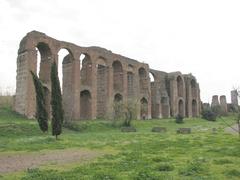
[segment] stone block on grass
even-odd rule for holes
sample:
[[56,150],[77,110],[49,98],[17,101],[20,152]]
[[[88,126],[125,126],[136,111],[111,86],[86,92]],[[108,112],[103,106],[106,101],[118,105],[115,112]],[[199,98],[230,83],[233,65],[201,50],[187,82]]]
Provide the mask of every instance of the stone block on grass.
[[121,130],[121,132],[136,132],[136,128],[132,127],[122,127]]
[[177,131],[178,134],[190,134],[191,132],[191,128],[179,128]]
[[153,127],[151,131],[154,132],[165,133],[167,131],[166,127]]

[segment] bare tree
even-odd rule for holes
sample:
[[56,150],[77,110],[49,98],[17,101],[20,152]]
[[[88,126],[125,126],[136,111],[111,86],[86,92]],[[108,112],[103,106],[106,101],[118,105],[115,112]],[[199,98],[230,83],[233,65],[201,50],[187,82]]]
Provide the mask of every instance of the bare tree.
[[114,125],[118,122],[122,122],[122,126],[131,126],[131,124],[132,120],[137,118],[137,115],[139,111],[139,101],[130,99],[126,102],[120,101],[113,101],[113,104],[110,106],[113,107],[109,110],[113,113],[109,113],[109,119],[111,119],[112,120]]

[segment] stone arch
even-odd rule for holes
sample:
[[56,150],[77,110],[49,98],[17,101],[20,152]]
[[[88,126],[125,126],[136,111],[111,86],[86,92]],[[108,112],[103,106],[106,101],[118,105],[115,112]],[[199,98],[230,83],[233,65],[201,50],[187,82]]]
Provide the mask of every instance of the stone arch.
[[106,59],[100,56],[101,57],[98,57],[96,62],[97,66],[99,65],[103,66],[107,66],[107,62]]
[[84,90],[80,92],[80,119],[91,119],[92,107],[92,101],[91,94],[89,90]]
[[[74,59],[72,53],[69,49],[65,48],[61,48],[58,52],[58,73],[61,89],[63,92],[64,79],[66,84],[66,82],[67,82],[71,83],[71,78],[72,68],[71,63],[72,63]],[[68,76],[67,78],[65,77]]]
[[147,73],[147,72],[142,66],[141,69],[140,67],[138,71],[139,77],[139,83],[140,93],[144,93],[147,92],[148,88]]
[[65,48],[61,48],[58,52],[58,73],[61,87],[63,104],[64,112],[65,119],[68,119],[72,117],[73,108],[73,86],[74,82],[73,71],[73,64],[74,58],[71,51],[69,49]]
[[194,98],[192,101],[192,117],[197,117],[197,102]]
[[180,76],[178,76],[177,79],[177,87],[178,97],[183,97],[184,91],[184,85],[183,78]]
[[192,79],[190,85],[191,83],[191,91],[192,97],[195,97],[196,99],[197,93],[197,89],[196,80],[194,79]]
[[134,66],[132,64],[128,64],[128,70],[129,72],[133,72],[134,70]]
[[117,60],[118,61],[114,61],[112,65],[113,69],[113,89],[116,91],[123,91],[123,68],[121,62]]
[[85,53],[84,53],[80,55],[80,74],[81,84],[84,85],[91,86],[92,84],[92,61],[89,55]]
[[183,118],[184,116],[184,103],[182,99],[181,98],[178,102],[178,114],[182,116]]
[[108,88],[107,88],[109,83],[108,82],[108,69],[106,61],[107,60],[102,57],[99,57],[96,62],[97,74],[97,116],[98,118],[102,118],[105,116],[107,109],[107,104],[108,92]]
[[[50,74],[51,73],[52,53],[50,49],[49,45],[43,42],[39,42],[36,46],[35,48],[37,52],[36,72],[35,72],[43,83],[45,94],[46,103],[46,107],[48,115],[48,117],[50,117],[51,101],[51,91],[49,87],[51,81]],[[35,100],[35,95],[34,98]],[[36,100],[35,101],[36,103]]]
[[37,62],[36,73],[40,79],[41,79],[43,83],[47,83],[50,82],[50,77],[51,65],[52,53],[49,46],[45,43],[44,42],[40,42],[36,45],[37,55]]
[[141,104],[140,111],[140,115],[141,119],[147,119],[148,117],[148,102],[146,98],[144,96],[140,101],[140,106]]
[[155,74],[153,72],[149,72],[149,76],[150,80],[151,83],[155,82]]

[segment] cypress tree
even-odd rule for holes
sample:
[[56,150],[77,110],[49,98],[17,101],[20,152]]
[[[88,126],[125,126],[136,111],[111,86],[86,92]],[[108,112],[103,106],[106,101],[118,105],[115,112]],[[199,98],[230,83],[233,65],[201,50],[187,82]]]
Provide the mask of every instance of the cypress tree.
[[40,129],[44,132],[48,131],[48,116],[46,108],[46,100],[44,90],[44,88],[39,78],[31,71],[30,72],[32,75],[33,80],[35,88],[36,96],[36,116]]
[[58,72],[56,63],[55,62],[52,64],[51,71],[51,88],[52,86],[51,97],[52,115],[52,135],[57,137],[57,136],[61,134],[62,130],[62,126],[64,114],[62,104],[62,98],[60,84],[58,76]]

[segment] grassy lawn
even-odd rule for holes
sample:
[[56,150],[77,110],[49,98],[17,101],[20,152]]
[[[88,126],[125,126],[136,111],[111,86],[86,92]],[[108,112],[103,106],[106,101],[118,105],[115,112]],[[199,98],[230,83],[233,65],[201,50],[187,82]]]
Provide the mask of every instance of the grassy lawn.
[[[137,179],[141,180],[166,179],[240,179],[240,140],[237,135],[228,134],[224,132],[225,125],[223,119],[230,124],[234,124],[234,119],[232,116],[219,119],[215,122],[211,122],[200,119],[185,119],[183,124],[176,124],[173,119],[156,120],[134,121],[133,124],[138,131],[134,133],[121,133],[119,127],[113,127],[110,121],[86,121],[75,123],[74,130],[65,129],[58,142],[52,137],[50,133],[46,134],[41,133],[35,120],[27,120],[20,116],[15,114],[6,108],[0,109],[0,156],[8,154],[13,154],[74,148],[77,149],[88,149],[106,152],[106,155],[100,157],[92,161],[85,163],[75,163],[63,165],[47,165],[21,172],[4,174],[0,174],[0,179],[56,179],[107,179]],[[187,135],[176,134],[176,130],[180,127],[188,127],[192,128],[192,133]],[[150,130],[155,126],[167,127],[167,133],[154,133]],[[212,128],[216,128],[218,133],[212,134]]]

